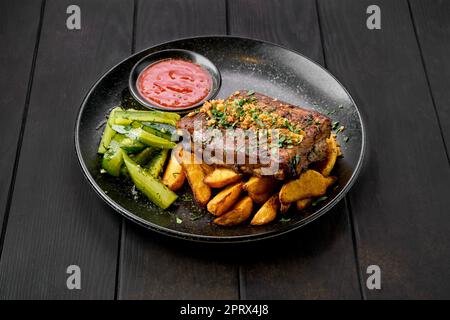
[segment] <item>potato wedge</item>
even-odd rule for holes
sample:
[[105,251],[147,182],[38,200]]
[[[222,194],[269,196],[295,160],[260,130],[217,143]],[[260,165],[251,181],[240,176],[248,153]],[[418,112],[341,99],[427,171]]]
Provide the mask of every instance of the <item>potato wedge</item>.
[[248,195],[240,200],[233,206],[231,210],[213,220],[215,223],[222,226],[231,226],[239,224],[243,222],[249,218],[252,212],[253,208],[253,201]]
[[236,202],[241,194],[242,190],[243,183],[240,182],[233,185],[229,186],[220,192],[208,202],[207,206],[207,210],[212,214],[216,216],[220,216],[229,210]]
[[284,214],[285,213],[290,209],[291,205],[291,203],[283,204],[282,202],[280,205],[280,213]]
[[284,184],[281,189],[279,194],[280,202],[285,204],[297,201],[303,199],[312,197],[321,196],[325,194],[328,187],[332,185],[336,181],[336,177],[325,177],[317,171],[313,170],[307,170],[306,172],[302,173],[298,179],[292,180]]
[[183,160],[182,166],[183,168],[194,195],[194,197],[199,206],[203,207],[207,205],[211,197],[211,188],[203,182],[206,175],[202,168],[200,164],[191,163],[189,160],[186,164]]
[[258,194],[250,192],[248,192],[248,195],[254,202],[258,204],[262,204],[266,202],[272,195],[272,192],[267,192],[262,194]]
[[255,194],[264,194],[273,191],[275,187],[275,183],[274,183],[273,179],[272,179],[268,177],[261,177],[253,176],[245,183],[243,187],[245,191]]
[[176,156],[172,152],[172,154],[167,165],[163,176],[162,181],[170,190],[175,191],[179,189],[183,186],[185,179],[185,174],[181,165],[178,161]]
[[271,196],[261,207],[254,216],[250,224],[253,225],[263,225],[269,223],[275,219],[278,211],[280,207],[279,197],[278,194],[274,194],[276,195]]
[[204,162],[203,162],[200,164],[205,173],[206,174],[208,175],[212,173],[215,169],[211,166],[207,164]]
[[191,152],[188,152],[182,149],[180,149],[179,154],[179,160],[182,165],[185,164],[192,164],[197,163],[193,160],[195,160],[195,154]]
[[336,140],[334,136],[332,136],[326,140],[328,147],[328,151],[327,158],[324,160],[318,163],[317,168],[320,173],[324,176],[328,176],[331,172],[335,165],[337,158],[340,154],[340,150]]
[[298,200],[296,202],[296,206],[298,210],[302,210],[309,206],[312,202],[312,198],[304,198],[306,199]]
[[209,186],[212,188],[221,188],[238,181],[242,178],[241,177],[238,173],[231,169],[222,167],[220,167],[215,169],[205,177],[204,182]]

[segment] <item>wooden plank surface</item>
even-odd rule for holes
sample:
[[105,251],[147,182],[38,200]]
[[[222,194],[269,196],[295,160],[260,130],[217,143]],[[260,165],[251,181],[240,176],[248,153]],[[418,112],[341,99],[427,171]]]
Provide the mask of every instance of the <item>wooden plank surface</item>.
[[[223,253],[219,250],[193,243],[185,243],[179,240],[174,240],[165,238],[131,224],[127,221],[124,226],[122,239],[118,299],[233,299],[238,298],[238,291],[237,266],[223,257]],[[225,1],[195,0],[156,0],[154,1],[138,1],[136,20],[135,39],[136,51],[162,42],[184,37],[209,34],[222,34],[226,33],[225,8]]]
[[[71,31],[66,30],[67,8],[73,1],[47,0],[46,5],[27,122],[0,266],[0,299],[23,298],[52,299],[107,299],[114,298],[119,232],[119,218],[97,196],[84,179],[77,162],[73,144],[73,131],[76,115],[82,100],[90,86],[110,67],[129,54],[131,46],[133,6],[132,1],[110,0],[80,0],[76,2],[81,8],[81,30]],[[81,267],[81,290],[68,290],[66,286],[66,267],[73,264]]]
[[258,39],[275,43],[297,51],[305,55],[323,65],[323,52],[316,8],[315,0],[282,0],[278,1],[266,0],[228,0],[228,19],[229,35],[248,37]]
[[417,34],[426,69],[427,74],[431,88],[432,95],[440,122],[441,129],[447,150],[447,158],[449,157],[450,137],[450,91],[447,86],[450,82],[450,65],[449,61],[450,53],[450,2],[439,0],[425,1],[411,0],[410,4]]
[[[5,214],[8,210],[7,204],[17,149],[20,144],[19,139],[22,126],[22,117],[27,104],[28,89],[30,82],[34,55],[41,13],[41,1],[25,0],[17,1],[0,1],[0,42],[2,46],[0,53],[0,111],[5,115],[3,123],[0,127],[0,136],[2,136],[2,154],[0,158],[0,231],[3,224]],[[0,233],[0,253],[3,233]]]
[[[340,298],[359,299],[360,295],[356,265],[353,249],[351,231],[348,214],[343,200],[336,208],[312,224],[276,241],[268,241],[258,244],[246,246],[239,251],[242,264],[241,273],[241,298],[246,299],[327,299]],[[258,1],[254,0],[228,0],[229,31],[233,35],[251,37],[273,42],[298,51],[323,64],[321,40],[315,1],[309,0]]]
[[367,265],[379,265],[382,273],[381,290],[365,290],[365,294],[369,299],[384,298],[450,298],[450,279],[447,274],[450,263],[450,228],[448,212],[450,205],[450,171],[432,102],[406,1],[377,0],[376,4],[381,8],[381,30],[368,30],[366,26],[366,9],[373,1],[348,0],[344,1],[319,0],[319,10],[324,38],[326,60],[329,68],[347,87],[363,112],[369,136],[367,162],[363,174],[352,190],[350,197],[355,224],[361,271],[365,276]]
[[[449,95],[446,86],[450,72],[448,61],[450,24],[448,18],[450,7],[446,1],[410,1],[411,17],[407,0],[377,0],[382,12],[382,30],[371,31],[366,28],[366,8],[374,2],[366,0],[318,0],[319,20],[317,16],[315,1],[223,0],[118,1],[112,0],[76,1],[82,11],[82,30],[69,32],[65,26],[67,1],[46,0],[44,16],[21,151],[0,264],[0,299],[25,298],[105,298],[121,298],[261,299],[280,298],[361,298],[357,274],[362,274],[363,296],[369,298],[449,298],[450,226],[448,217],[450,169],[443,139],[449,146]],[[348,209],[344,203],[311,225],[278,239],[247,245],[214,247],[183,242],[154,234],[127,222],[120,227],[120,218],[97,197],[84,180],[74,157],[72,130],[79,104],[91,84],[108,68],[131,53],[133,39],[136,51],[164,41],[186,36],[226,33],[227,27],[231,34],[265,39],[295,49],[328,67],[350,91],[363,113],[368,130],[369,144],[366,167],[349,196],[355,228],[359,271],[356,266]],[[41,1],[0,2],[0,41],[5,44],[0,52],[0,105],[3,112],[8,108],[8,119],[0,130],[6,147],[0,160],[0,226],[3,221],[27,97],[39,24]],[[373,263],[382,268],[382,289],[374,292],[365,288],[366,267]],[[82,272],[82,291],[66,289],[66,267],[72,264],[80,265]],[[132,28],[134,8],[136,15],[134,40]],[[321,46],[319,23],[322,31],[324,47]],[[116,264],[120,247],[119,270]]]

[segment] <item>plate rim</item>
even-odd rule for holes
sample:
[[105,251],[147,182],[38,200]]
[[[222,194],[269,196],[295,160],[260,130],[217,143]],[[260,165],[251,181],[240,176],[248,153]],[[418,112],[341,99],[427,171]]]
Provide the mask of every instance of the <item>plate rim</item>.
[[[363,166],[367,145],[367,133],[363,117],[358,106],[345,86],[328,70],[317,62],[297,51],[269,41],[247,37],[228,35],[204,35],[200,36],[175,38],[169,41],[162,42],[146,48],[126,57],[111,67],[97,80],[93,83],[84,97],[78,110],[75,123],[74,133],[74,144],[78,162],[82,170],[83,175],[90,185],[99,196],[104,201],[117,212],[128,219],[145,228],[170,237],[194,242],[213,243],[226,243],[251,242],[276,237],[298,229],[314,221],[325,214],[333,207],[341,201],[357,180]],[[298,55],[312,63],[321,69],[334,79],[344,91],[354,106],[361,126],[361,150],[354,170],[347,183],[341,191],[327,204],[316,212],[294,224],[274,230],[258,234],[254,234],[230,236],[223,236],[197,235],[164,227],[148,221],[139,217],[120,205],[110,198],[96,182],[84,162],[81,152],[79,137],[79,132],[82,115],[88,99],[94,90],[103,79],[114,69],[126,61],[151,49],[176,42],[212,38],[233,39],[258,42],[267,45],[278,47]]]

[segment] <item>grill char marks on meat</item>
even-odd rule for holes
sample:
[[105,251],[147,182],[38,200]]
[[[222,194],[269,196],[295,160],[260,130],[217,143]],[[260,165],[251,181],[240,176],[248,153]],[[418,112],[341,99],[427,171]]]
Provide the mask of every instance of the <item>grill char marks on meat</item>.
[[[279,155],[268,164],[251,164],[248,161],[250,151],[246,149],[246,164],[224,164],[221,159],[214,163],[218,165],[232,167],[241,172],[259,176],[263,174],[262,167],[278,167],[277,171],[272,174],[275,179],[282,180],[297,176],[312,163],[323,160],[327,154],[327,145],[326,140],[331,134],[331,122],[329,118],[315,111],[307,110],[259,93],[254,93],[244,90],[236,92],[225,100],[215,100],[205,103],[202,108],[185,116],[178,122],[177,127],[186,130],[194,136],[194,124],[200,125],[203,131],[212,128],[221,130],[225,135],[224,131],[229,128],[259,131],[266,129],[277,129],[280,134],[278,142],[279,150]],[[202,148],[206,148],[211,141],[203,141]]]

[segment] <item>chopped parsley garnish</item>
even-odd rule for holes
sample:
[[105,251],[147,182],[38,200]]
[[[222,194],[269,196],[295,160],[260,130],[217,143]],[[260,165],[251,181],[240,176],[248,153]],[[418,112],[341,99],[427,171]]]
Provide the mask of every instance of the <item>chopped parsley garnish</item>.
[[327,199],[329,197],[325,196],[323,196],[315,200],[312,204],[312,206],[315,206],[321,202]]
[[291,218],[284,218],[284,217],[279,220],[279,221],[283,223],[285,223],[291,221]]
[[237,109],[236,107],[236,111],[239,117],[244,116],[246,112],[245,111],[242,107],[238,107]]
[[176,223],[178,224],[180,224],[184,221],[178,217],[176,217]]
[[280,137],[278,141],[278,145],[279,147],[283,147],[283,145],[286,139],[286,136],[284,135],[280,135]]
[[[314,116],[313,118],[312,114],[308,114],[307,116],[306,123],[306,127],[312,125],[314,121]],[[303,130],[305,129],[304,127]]]
[[294,127],[287,119],[285,119],[284,124],[285,127],[290,131],[294,133],[299,133],[299,130]]
[[297,154],[289,161],[289,165],[292,171],[296,173],[298,163],[299,164],[300,164],[301,158],[301,156]]
[[340,126],[336,131],[336,133],[339,133],[345,130],[345,127],[344,126]]
[[332,124],[332,130],[336,130],[339,126],[339,121],[334,121]]
[[192,215],[191,215],[190,219],[191,221],[195,221],[200,219],[205,216],[204,215],[203,213],[198,213],[200,214]]
[[266,127],[265,126],[265,125],[259,118],[255,118],[257,119],[254,119],[258,126],[260,126],[262,128]]
[[245,104],[249,102],[249,99],[246,99],[243,98],[239,99],[234,99],[234,104],[241,107]]

